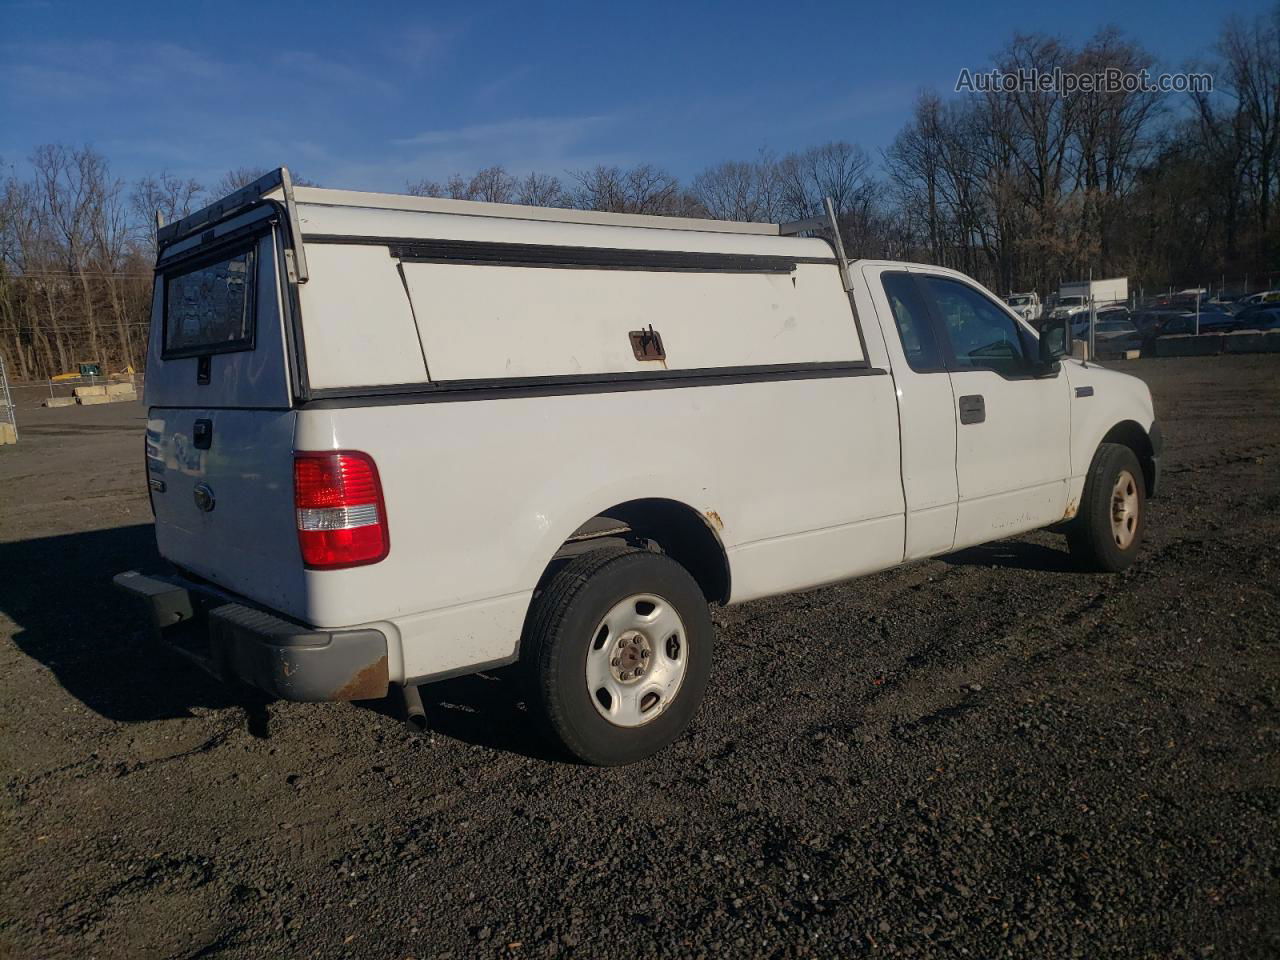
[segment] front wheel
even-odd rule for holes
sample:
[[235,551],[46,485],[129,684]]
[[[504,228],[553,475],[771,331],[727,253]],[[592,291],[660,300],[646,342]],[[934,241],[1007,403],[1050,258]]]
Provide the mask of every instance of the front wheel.
[[618,765],[638,761],[667,746],[688,727],[702,699],[709,678],[714,632],[707,603],[695,579],[680,565],[665,555],[633,549],[614,548],[594,551],[574,559],[552,576],[535,600],[524,639],[526,663],[533,673],[531,705],[565,749],[583,762],[599,765]]
[[1100,445],[1087,474],[1079,511],[1067,531],[1069,548],[1073,557],[1085,568],[1107,572],[1118,572],[1128,567],[1136,557],[1145,534],[1145,493],[1143,473],[1137,458],[1130,448],[1120,444],[1105,443]]

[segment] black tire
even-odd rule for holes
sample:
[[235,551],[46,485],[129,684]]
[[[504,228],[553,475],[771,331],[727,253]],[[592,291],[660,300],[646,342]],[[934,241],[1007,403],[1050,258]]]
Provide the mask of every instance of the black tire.
[[[605,766],[633,763],[658,752],[679,737],[691,723],[705,692],[712,660],[714,632],[707,601],[696,581],[684,567],[665,555],[626,547],[600,549],[574,558],[551,576],[533,602],[522,643],[522,658],[530,674],[530,708],[564,749],[584,763]],[[636,594],[653,594],[666,600],[675,610],[684,626],[684,675],[675,693],[659,714],[638,726],[618,726],[603,717],[594,704],[587,683],[587,655],[603,618],[616,605]]]
[[[1070,553],[1083,569],[1106,572],[1119,572],[1131,565],[1140,550],[1145,534],[1146,508],[1144,475],[1136,455],[1128,446],[1104,442],[1099,447],[1089,468],[1077,516],[1068,527],[1067,534]],[[1132,495],[1136,503],[1136,516],[1133,520],[1131,539],[1122,545],[1113,526],[1113,498],[1119,481],[1126,472],[1131,480]]]

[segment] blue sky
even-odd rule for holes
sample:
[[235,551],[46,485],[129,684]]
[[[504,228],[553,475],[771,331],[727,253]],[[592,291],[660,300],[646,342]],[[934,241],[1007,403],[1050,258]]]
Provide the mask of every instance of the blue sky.
[[21,166],[34,145],[45,142],[92,143],[125,179],[164,169],[212,184],[230,167],[287,164],[305,176],[331,186],[398,191],[409,179],[438,178],[499,162],[513,172],[578,170],[599,163],[657,162],[684,178],[721,159],[752,157],[761,146],[781,152],[839,138],[857,142],[874,152],[891,142],[921,88],[952,89],[960,68],[981,69],[1015,31],[1052,33],[1077,42],[1107,24],[1138,38],[1169,69],[1206,55],[1227,14],[1253,17],[1270,6],[1262,0],[1037,3],[1019,0],[986,3],[733,2],[729,3],[516,3],[188,2],[161,4],[0,0],[0,162]]

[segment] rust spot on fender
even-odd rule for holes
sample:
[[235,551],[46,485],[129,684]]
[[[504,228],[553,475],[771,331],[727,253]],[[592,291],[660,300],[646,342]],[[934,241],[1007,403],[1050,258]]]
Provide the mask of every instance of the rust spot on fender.
[[1068,520],[1073,519],[1078,513],[1079,506],[1076,500],[1070,499],[1067,504],[1063,519]]
[[719,514],[715,511],[707,511],[704,516],[717,531],[723,531],[723,522]]
[[388,691],[389,679],[387,658],[385,655],[359,671],[342,687],[334,693],[333,700],[355,700],[378,699],[385,697]]

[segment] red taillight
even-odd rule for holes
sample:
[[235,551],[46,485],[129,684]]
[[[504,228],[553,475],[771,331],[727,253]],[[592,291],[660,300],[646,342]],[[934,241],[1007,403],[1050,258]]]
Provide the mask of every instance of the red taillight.
[[378,472],[373,460],[366,454],[352,451],[296,452],[294,463],[295,502],[298,533],[304,564],[310,568],[334,569],[375,563],[386,557],[389,551],[389,532]]

